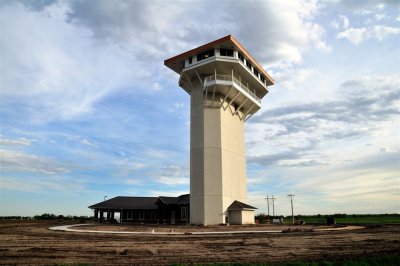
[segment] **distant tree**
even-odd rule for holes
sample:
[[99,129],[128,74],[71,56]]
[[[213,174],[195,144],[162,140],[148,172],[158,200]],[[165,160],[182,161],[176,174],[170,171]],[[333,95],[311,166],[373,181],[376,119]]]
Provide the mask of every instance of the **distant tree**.
[[267,215],[266,215],[263,213],[259,214],[258,213],[255,217],[255,220],[258,220],[258,223],[261,224],[265,224],[268,218]]
[[43,213],[45,214],[39,215],[34,216],[34,219],[39,220],[52,220],[57,218],[57,216],[53,214]]

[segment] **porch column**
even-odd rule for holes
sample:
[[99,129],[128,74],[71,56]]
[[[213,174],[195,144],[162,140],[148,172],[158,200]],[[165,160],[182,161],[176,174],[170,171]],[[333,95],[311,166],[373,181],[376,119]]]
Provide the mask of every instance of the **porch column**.
[[96,208],[94,211],[94,218],[98,223],[99,219],[99,212]]

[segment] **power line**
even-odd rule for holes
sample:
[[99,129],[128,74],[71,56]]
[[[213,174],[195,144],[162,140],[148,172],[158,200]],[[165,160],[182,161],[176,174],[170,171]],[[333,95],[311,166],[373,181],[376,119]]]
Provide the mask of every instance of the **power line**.
[[274,198],[273,194],[272,197],[269,197],[267,194],[267,197],[265,199],[267,200],[268,216],[269,218],[270,216],[270,206],[272,203],[273,211],[273,217],[275,217],[275,212],[274,203],[276,199],[277,198]]

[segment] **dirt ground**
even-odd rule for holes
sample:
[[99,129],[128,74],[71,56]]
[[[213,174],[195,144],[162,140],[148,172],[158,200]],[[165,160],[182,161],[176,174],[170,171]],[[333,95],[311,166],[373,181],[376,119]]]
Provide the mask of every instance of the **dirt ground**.
[[[74,264],[83,263],[93,265],[159,265],[209,263],[238,262],[272,263],[286,261],[340,260],[395,254],[400,250],[400,226],[392,225],[369,226],[361,229],[329,231],[315,231],[321,227],[313,226],[291,227],[290,232],[282,233],[270,233],[211,235],[127,235],[52,231],[47,228],[63,224],[56,222],[26,221],[0,221],[0,265],[37,265]],[[167,232],[171,230],[183,232],[227,230],[256,230],[260,231],[285,230],[290,227],[286,225],[258,225],[242,227],[238,226],[195,227],[179,226],[170,227],[156,226],[97,225],[84,227],[91,230],[146,231],[154,230]]]

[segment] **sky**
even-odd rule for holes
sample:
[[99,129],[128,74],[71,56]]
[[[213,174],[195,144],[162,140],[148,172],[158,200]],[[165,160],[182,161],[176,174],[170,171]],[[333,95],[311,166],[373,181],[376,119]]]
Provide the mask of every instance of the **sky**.
[[189,192],[190,96],[178,86],[178,75],[162,64],[166,59],[231,33],[267,71],[275,81],[267,96],[262,99],[262,109],[245,123],[248,193],[248,203],[258,208],[256,213],[267,213],[266,197],[275,196],[275,215],[291,214],[289,194],[293,194],[294,214],[371,213],[400,213],[400,14],[400,1],[339,0],[243,1],[158,1],[150,0],[112,1],[2,0],[0,4],[0,48],[0,215],[33,215],[47,213],[70,215],[92,215],[88,206],[116,196],[175,196]]

